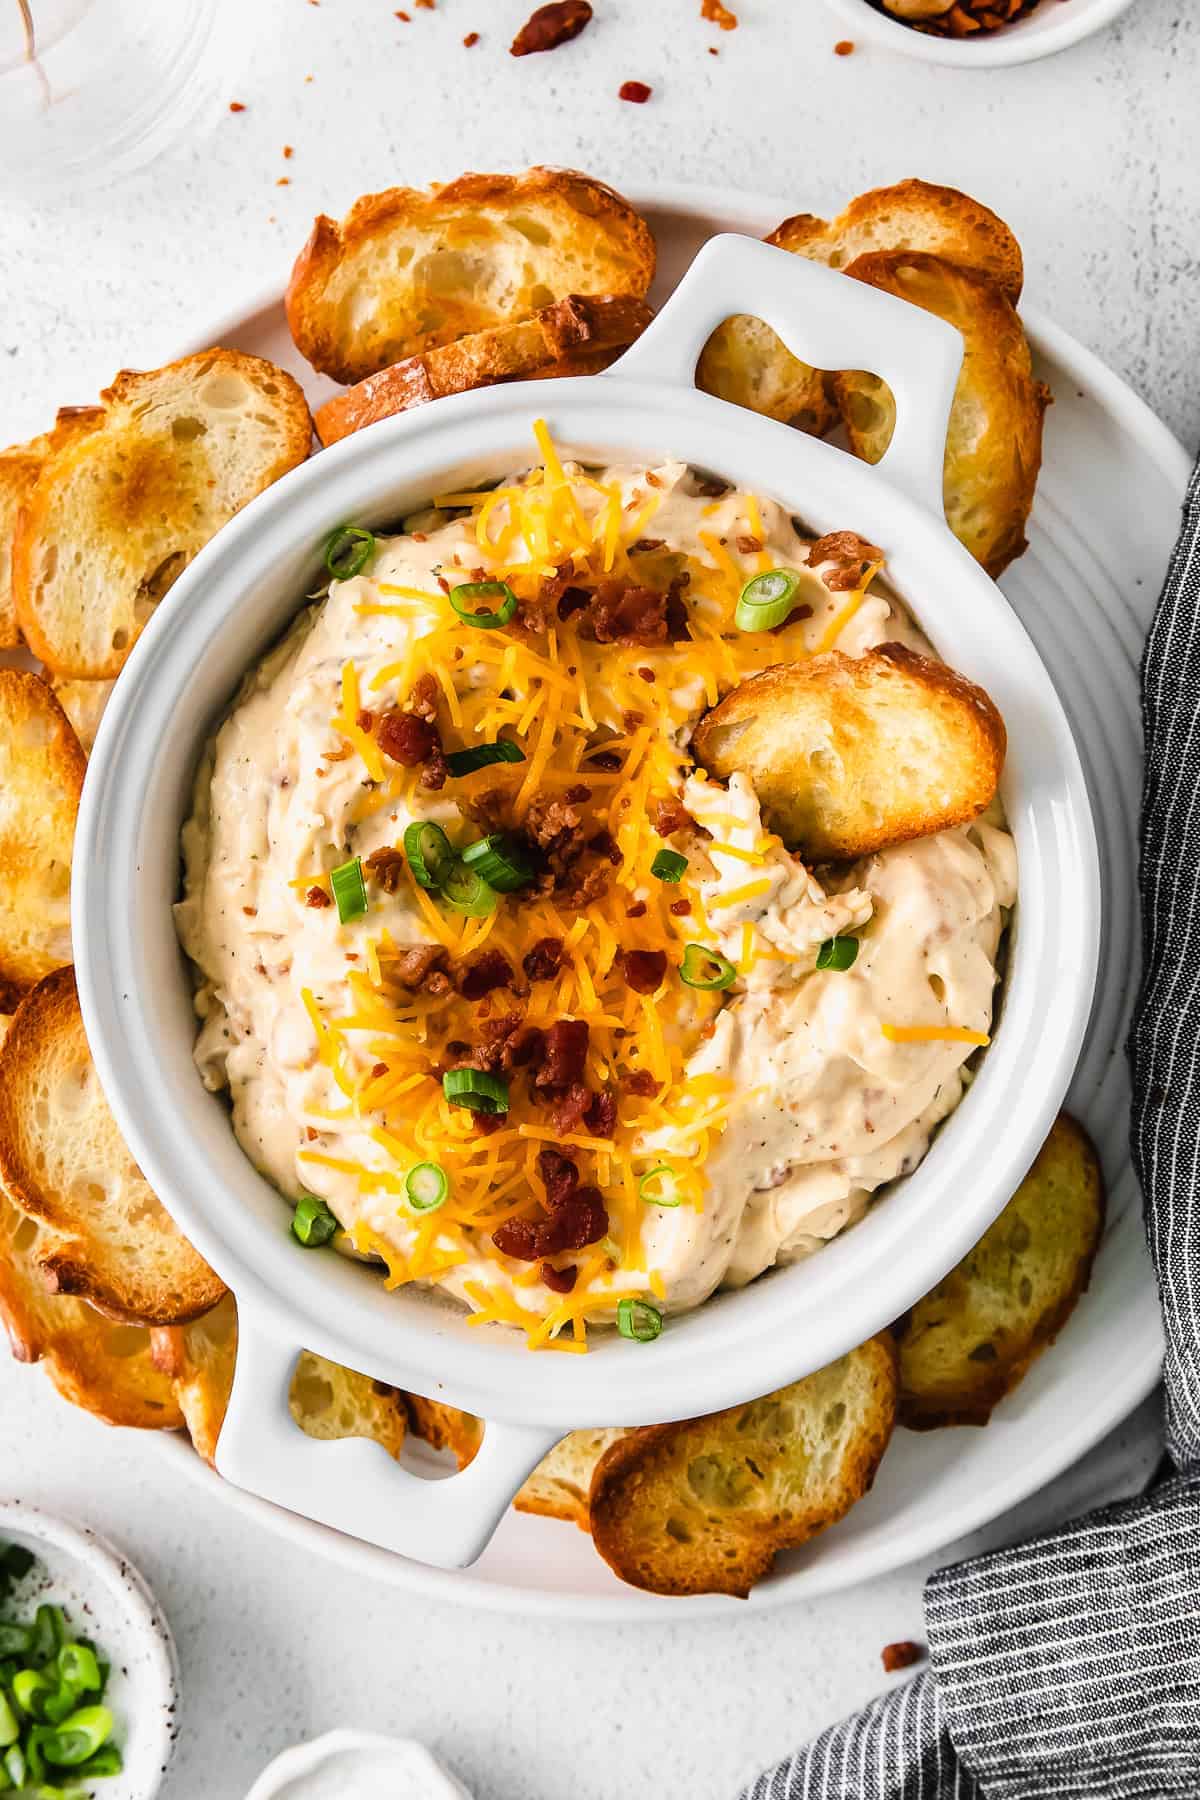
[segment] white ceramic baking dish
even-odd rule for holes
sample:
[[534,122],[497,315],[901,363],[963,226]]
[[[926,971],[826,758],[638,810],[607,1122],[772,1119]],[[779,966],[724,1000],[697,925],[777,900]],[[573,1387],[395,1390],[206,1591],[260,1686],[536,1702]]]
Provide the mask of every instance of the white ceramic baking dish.
[[[88,772],[77,830],[73,910],[78,982],[88,1034],[104,1086],[134,1154],[179,1224],[236,1293],[241,1325],[236,1379],[216,1458],[219,1471],[238,1485],[327,1524],[420,1560],[457,1567],[476,1557],[515,1490],[551,1444],[573,1427],[655,1422],[729,1406],[811,1372],[872,1334],[928,1290],[985,1231],[1028,1168],[1065,1094],[1087,1019],[1096,971],[1100,904],[1097,853],[1083,777],[1065,716],[1043,665],[1005,600],[946,528],[941,507],[942,442],[963,347],[956,331],[912,306],[747,238],[711,240],[644,337],[605,376],[499,387],[444,400],[352,436],[285,477],[230,523],[177,582],[133,652],[105,717]],[[886,547],[889,576],[945,660],[988,688],[1007,722],[1009,751],[1002,793],[1019,852],[1020,893],[1000,1014],[977,1078],[918,1169],[821,1254],[681,1316],[649,1347],[600,1333],[587,1357],[530,1354],[521,1336],[499,1327],[472,1328],[451,1302],[407,1288],[392,1292],[355,1261],[301,1251],[288,1234],[289,1210],[236,1144],[225,1103],[204,1090],[191,1060],[196,1018],[170,911],[180,883],[179,835],[200,750],[246,671],[286,626],[317,579],[324,536],[347,519],[383,528],[444,490],[472,487],[532,461],[530,422],[541,414],[565,454],[587,461],[674,455],[781,500],[818,532],[847,527]],[[766,318],[806,360],[824,368],[869,367],[891,383],[899,408],[896,434],[884,462],[872,469],[837,448],[697,392],[692,379],[699,349],[717,321],[748,308]],[[466,1472],[432,1486],[363,1440],[315,1444],[293,1425],[286,1405],[290,1374],[301,1346],[409,1390],[449,1401],[489,1420],[481,1453]]]

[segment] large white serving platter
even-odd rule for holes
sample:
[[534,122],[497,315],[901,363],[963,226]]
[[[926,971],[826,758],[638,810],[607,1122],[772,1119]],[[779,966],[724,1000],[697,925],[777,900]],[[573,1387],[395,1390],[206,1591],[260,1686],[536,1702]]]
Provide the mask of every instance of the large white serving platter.
[[[775,1574],[744,1603],[714,1597],[680,1600],[644,1595],[619,1584],[575,1527],[510,1513],[481,1561],[467,1571],[436,1571],[361,1543],[245,1495],[213,1475],[180,1437],[158,1439],[170,1460],[233,1506],[308,1550],[333,1557],[368,1578],[495,1610],[601,1619],[695,1616],[743,1605],[764,1609],[851,1585],[926,1556],[989,1524],[1062,1474],[1132,1412],[1157,1380],[1161,1356],[1161,1321],[1128,1148],[1129,1081],[1123,1047],[1138,977],[1137,826],[1141,763],[1138,667],[1143,640],[1174,539],[1190,465],[1182,446],[1120,378],[1039,313],[1023,309],[1039,373],[1054,393],[1028,551],[1000,582],[1049,666],[1073,726],[1089,781],[1101,853],[1105,906],[1098,996],[1069,1103],[1101,1149],[1109,1195],[1108,1226],[1089,1290],[1053,1351],[1043,1357],[986,1429],[895,1435],[873,1491],[844,1522],[803,1550],[781,1556]],[[631,197],[653,225],[661,256],[654,300],[665,298],[705,238],[722,230],[762,235],[804,202],[751,199],[728,190],[659,187]],[[315,405],[335,389],[305,366],[287,332],[280,290],[199,329],[184,351],[219,343],[262,354],[293,371]],[[1111,1457],[1100,1490],[1085,1484],[1077,1498],[1081,1507],[1121,1488],[1121,1458],[1145,1449],[1146,1425]],[[1061,1516],[1064,1489],[1059,1483],[1043,1519]],[[1036,1506],[1022,1511],[1023,1530],[1044,1522]],[[1052,983],[1044,996],[1048,1014],[1056,1003]]]

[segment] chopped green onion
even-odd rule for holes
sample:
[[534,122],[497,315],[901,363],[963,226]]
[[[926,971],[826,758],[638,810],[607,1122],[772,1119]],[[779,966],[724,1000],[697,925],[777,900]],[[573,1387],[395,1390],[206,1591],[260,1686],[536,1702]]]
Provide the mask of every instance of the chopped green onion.
[[406,1193],[411,1209],[423,1213],[438,1210],[449,1195],[449,1178],[441,1165],[434,1162],[425,1162],[415,1166],[406,1177]]
[[674,1169],[668,1163],[655,1166],[639,1180],[638,1193],[640,1198],[650,1204],[667,1208],[677,1208],[682,1202],[682,1192]]
[[467,846],[462,853],[462,861],[490,886],[499,892],[512,892],[527,885],[533,878],[534,870],[515,840],[507,834],[497,833],[485,837]]
[[61,1724],[72,1711],[79,1705],[82,1691],[71,1683],[64,1683],[57,1692],[46,1698],[42,1705],[42,1711],[47,1722],[54,1727]]
[[42,1698],[56,1691],[54,1685],[38,1668],[22,1667],[12,1681],[13,1696],[20,1709],[28,1716],[43,1717]]
[[20,1735],[21,1726],[6,1693],[0,1687],[0,1748],[4,1748],[17,1741]]
[[25,1785],[28,1769],[25,1755],[19,1744],[13,1744],[4,1752],[2,1765],[12,1786],[19,1789]]
[[454,1069],[446,1072],[443,1077],[443,1093],[449,1104],[492,1115],[506,1113],[509,1109],[509,1094],[507,1084],[504,1080],[488,1072],[469,1069]]
[[304,1195],[296,1205],[291,1226],[292,1235],[305,1247],[319,1247],[329,1243],[338,1229],[338,1221],[323,1199],[310,1195]]
[[86,1761],[75,1769],[75,1777],[86,1780],[115,1775],[123,1772],[123,1761],[119,1748],[114,1744],[108,1741]]
[[650,873],[664,883],[676,884],[680,882],[688,866],[688,857],[669,849],[660,849],[653,858]]
[[689,943],[685,948],[680,970],[680,978],[687,985],[700,990],[711,991],[726,989],[737,977],[738,971],[735,965],[721,954],[700,944]]
[[785,622],[790,615],[801,578],[797,572],[786,568],[777,568],[754,576],[744,584],[735,611],[735,626],[744,631],[765,631]]
[[619,1334],[625,1338],[640,1342],[651,1342],[661,1334],[663,1327],[663,1316],[660,1310],[648,1301],[625,1298],[618,1303],[617,1314],[617,1326]]
[[19,1657],[28,1655],[32,1647],[33,1639],[33,1629],[13,1623],[0,1622],[0,1657]]
[[[465,622],[487,629],[502,627],[510,621],[517,609],[517,598],[507,583],[499,581],[485,581],[459,585],[451,589],[449,597],[454,610]],[[477,601],[495,601],[499,603],[494,609],[477,610],[473,603]]]
[[508,739],[499,739],[494,742],[448,753],[445,760],[452,777],[459,778],[489,765],[504,763],[516,764],[526,761],[524,753],[517,744]]
[[72,1767],[84,1762],[100,1749],[111,1734],[114,1722],[112,1713],[104,1705],[93,1705],[74,1712],[57,1731],[47,1733],[41,1738],[39,1746],[47,1762],[54,1765]]
[[98,1660],[91,1646],[74,1640],[63,1645],[58,1655],[57,1664],[60,1677],[64,1682],[72,1684],[82,1692],[100,1692],[103,1686]]
[[854,936],[836,936],[822,942],[817,953],[815,966],[817,970],[846,971],[852,967],[857,957],[860,941]]
[[460,857],[454,859],[444,870],[439,881],[440,896],[452,909],[469,917],[484,917],[494,911],[499,897],[497,892]]
[[335,529],[326,540],[324,548],[324,564],[330,576],[338,580],[348,580],[359,574],[373,555],[375,548],[375,535],[362,527],[342,526]]
[[415,878],[419,885],[428,889],[437,887],[441,873],[454,860],[455,852],[445,831],[435,823],[418,821],[410,824],[404,832],[404,850]]
[[65,1628],[63,1615],[59,1606],[41,1605],[36,1610],[32,1653],[39,1662],[45,1662],[56,1656],[65,1639]]
[[331,871],[330,879],[333,896],[336,903],[340,922],[347,923],[366,914],[368,903],[361,858],[357,857]]

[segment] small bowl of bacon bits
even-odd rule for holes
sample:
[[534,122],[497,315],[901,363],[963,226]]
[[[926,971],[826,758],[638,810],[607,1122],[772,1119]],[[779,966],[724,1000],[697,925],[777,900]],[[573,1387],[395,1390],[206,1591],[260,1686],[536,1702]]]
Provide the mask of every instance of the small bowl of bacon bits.
[[830,0],[838,12],[852,22],[858,36],[897,52],[944,65],[994,68],[1031,61],[1057,53],[1101,30],[1126,10],[1132,0]]

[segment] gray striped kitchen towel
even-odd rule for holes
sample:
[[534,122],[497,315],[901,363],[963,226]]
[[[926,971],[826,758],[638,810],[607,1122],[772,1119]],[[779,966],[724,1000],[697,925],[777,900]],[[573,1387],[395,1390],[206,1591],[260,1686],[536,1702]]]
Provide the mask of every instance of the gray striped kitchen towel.
[[759,1777],[743,1800],[1156,1800],[1179,1796],[1200,1800],[1200,464],[1189,485],[1181,531],[1148,639],[1142,670],[1146,754],[1140,875],[1143,919],[1143,980],[1129,1043],[1133,1077],[1132,1144],[1164,1314],[1168,1448],[1178,1473],[1146,1496],[1092,1513],[1039,1539],[936,1572],[924,1592],[931,1667]]

